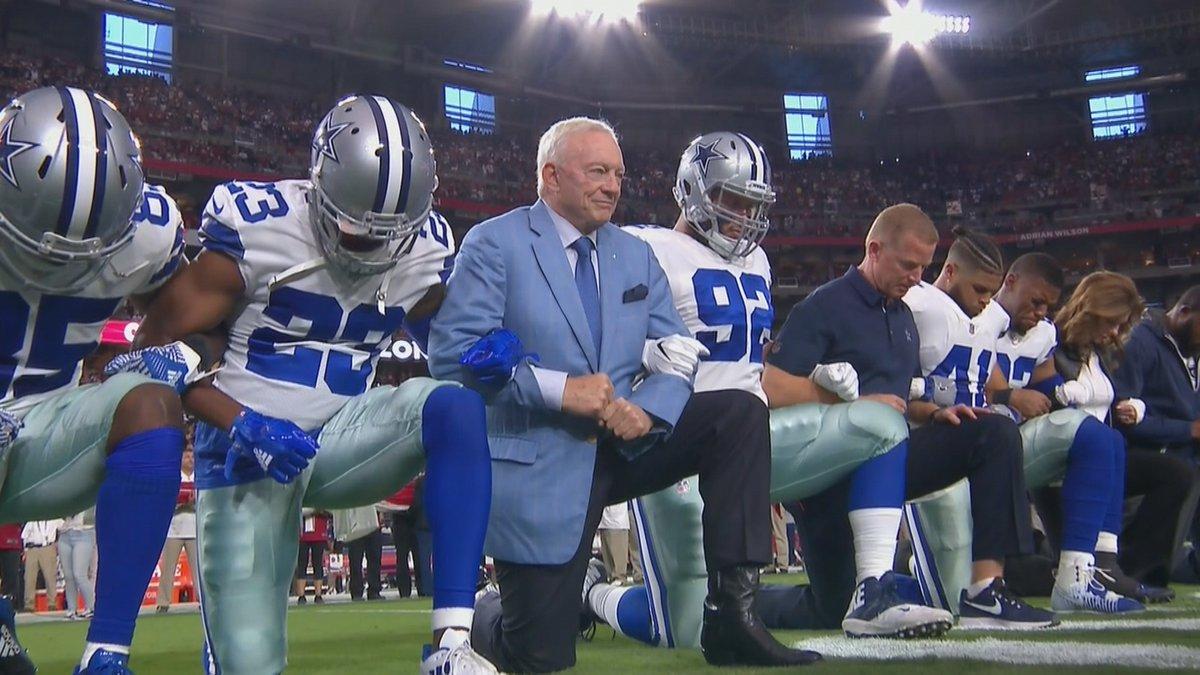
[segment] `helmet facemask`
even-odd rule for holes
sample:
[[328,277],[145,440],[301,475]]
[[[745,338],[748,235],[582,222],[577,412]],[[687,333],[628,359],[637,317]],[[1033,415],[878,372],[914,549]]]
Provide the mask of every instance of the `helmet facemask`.
[[[768,211],[775,201],[775,195],[771,187],[762,182],[749,181],[742,186],[727,182],[717,183],[701,195],[699,200],[684,200],[677,194],[677,199],[685,209],[684,217],[694,230],[707,241],[710,247],[727,260],[739,259],[751,255],[759,246],[769,230]],[[738,200],[750,205],[750,209],[738,209],[727,205]],[[697,186],[688,181],[684,183],[684,189],[699,190]],[[737,233],[733,236],[725,234],[722,230],[732,227]]]
[[[381,274],[392,268],[411,248],[432,210],[432,196],[422,215],[410,221],[403,212],[395,214],[380,214],[368,211],[359,219],[340,209],[326,193],[314,172],[309,200],[314,230],[322,251],[330,265],[344,274],[354,277],[365,277]],[[347,236],[364,246],[348,246]]]
[[0,266],[23,283],[40,292],[54,294],[68,294],[78,292],[98,276],[110,258],[132,241],[135,229],[132,217],[123,232],[107,245],[98,237],[81,240],[72,240],[50,231],[44,231],[40,240],[32,239],[0,212],[0,239],[5,243],[0,248]]

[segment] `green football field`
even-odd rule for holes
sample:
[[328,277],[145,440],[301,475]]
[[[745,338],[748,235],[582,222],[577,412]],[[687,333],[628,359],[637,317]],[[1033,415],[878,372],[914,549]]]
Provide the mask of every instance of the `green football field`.
[[[827,661],[817,667],[822,672],[954,673],[1026,672],[1129,672],[1135,669],[1164,668],[1200,672],[1200,587],[1177,586],[1178,600],[1132,617],[1109,619],[1086,615],[1064,615],[1062,628],[1031,633],[953,631],[946,639],[931,641],[849,640],[834,632],[783,631],[778,636],[787,643],[809,643],[827,653]],[[367,603],[331,603],[291,608],[289,615],[290,673],[416,673],[421,646],[428,638],[429,601],[424,598]],[[198,613],[182,609],[167,615],[144,614],[137,627],[132,665],[139,675],[200,673],[201,628]],[[673,673],[699,671],[707,667],[698,651],[652,649],[616,635],[602,625],[591,642],[580,642],[577,673]],[[87,624],[58,621],[21,622],[18,635],[45,674],[69,673],[80,653]],[[795,582],[803,577],[767,577],[771,582]],[[757,671],[725,669],[724,674]],[[1034,602],[1046,606],[1045,598]]]

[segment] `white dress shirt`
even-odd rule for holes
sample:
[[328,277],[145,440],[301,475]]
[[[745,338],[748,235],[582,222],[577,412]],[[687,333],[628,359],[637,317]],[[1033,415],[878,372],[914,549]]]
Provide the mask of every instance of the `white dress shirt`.
[[59,519],[42,521],[31,521],[26,523],[22,531],[22,538],[26,546],[34,546],[41,547],[50,545],[56,543],[58,530],[63,521]]
[[[587,236],[593,244],[591,255],[594,271],[597,276],[596,283],[599,292],[599,270],[596,232],[585,235],[546,203],[547,211],[561,240],[569,265],[574,273],[578,263],[578,254],[572,246],[580,237]],[[546,406],[554,410],[561,410],[567,377],[567,372],[531,365],[530,366]]]

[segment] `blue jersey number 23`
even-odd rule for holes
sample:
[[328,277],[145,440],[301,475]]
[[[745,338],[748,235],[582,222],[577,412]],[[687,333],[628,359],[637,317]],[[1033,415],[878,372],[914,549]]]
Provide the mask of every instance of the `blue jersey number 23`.
[[[734,362],[739,361],[749,353],[750,362],[759,363],[763,362],[763,347],[768,339],[773,320],[773,307],[767,282],[762,276],[746,273],[740,274],[740,280],[727,270],[715,269],[698,269],[692,278],[699,320],[714,330],[698,331],[695,337],[710,350],[710,355],[704,360]],[[748,312],[747,300],[766,304]],[[725,329],[729,330],[728,339],[721,340],[721,336]]]

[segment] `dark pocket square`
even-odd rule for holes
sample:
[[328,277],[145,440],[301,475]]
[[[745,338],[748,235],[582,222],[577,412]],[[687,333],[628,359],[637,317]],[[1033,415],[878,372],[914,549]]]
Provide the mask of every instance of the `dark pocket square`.
[[622,298],[623,303],[629,303],[644,300],[648,295],[648,290],[647,286],[643,284],[640,284],[625,291]]

